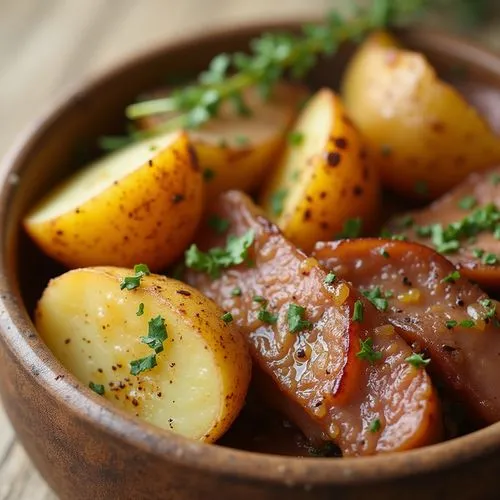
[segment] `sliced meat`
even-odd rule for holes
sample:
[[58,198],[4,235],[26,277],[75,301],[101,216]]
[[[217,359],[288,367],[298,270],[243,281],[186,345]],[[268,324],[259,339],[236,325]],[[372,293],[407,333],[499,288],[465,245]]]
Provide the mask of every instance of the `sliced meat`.
[[500,166],[487,172],[471,174],[465,181],[423,210],[415,211],[396,218],[389,225],[391,230],[433,248],[442,253],[466,276],[489,290],[500,290]]
[[[228,192],[221,196],[209,212],[208,220],[218,217],[229,221],[229,234],[240,236],[252,231],[254,236],[246,263],[224,270],[216,280],[205,273],[190,271],[187,277],[189,282],[230,312],[247,340],[255,363],[260,369],[264,395],[304,432],[315,446],[324,441],[334,441],[345,456],[364,455],[407,449],[430,443],[440,437],[441,419],[435,391],[425,369],[417,369],[405,360],[413,353],[407,345],[381,317],[376,309],[344,281],[329,282],[326,271],[287,241],[276,226],[264,218],[249,198],[238,192]],[[205,250],[224,246],[226,238],[204,227],[198,242],[199,247]]]
[[500,420],[500,387],[495,381],[500,380],[500,330],[497,315],[497,302],[489,298],[482,290],[460,274],[448,260],[429,248],[415,243],[375,239],[360,239],[323,243],[318,243],[313,253],[320,263],[370,296],[386,319],[416,350],[422,352],[431,359],[429,367],[440,381],[457,396],[479,423],[492,423]]

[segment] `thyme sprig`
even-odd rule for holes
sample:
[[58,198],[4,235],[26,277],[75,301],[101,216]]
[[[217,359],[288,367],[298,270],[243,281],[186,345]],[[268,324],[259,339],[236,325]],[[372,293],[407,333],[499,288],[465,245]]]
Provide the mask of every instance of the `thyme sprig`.
[[[217,115],[222,103],[230,101],[240,115],[251,115],[251,110],[244,101],[242,91],[249,87],[257,87],[264,99],[269,96],[275,84],[285,76],[301,80],[316,64],[319,57],[334,54],[343,42],[361,40],[365,35],[374,30],[403,24],[412,20],[425,9],[436,4],[435,0],[373,0],[367,8],[356,8],[353,15],[345,17],[336,12],[330,13],[323,24],[305,24],[299,33],[279,32],[265,33],[251,41],[249,53],[222,53],[213,58],[206,71],[202,72],[195,83],[172,91],[168,96],[135,103],[126,108],[126,116],[131,120],[158,114],[172,114],[154,128],[142,131],[131,129],[127,137],[101,137],[100,144],[103,149],[116,149],[132,141],[181,128],[190,129],[199,127]],[[483,0],[439,0],[449,7],[450,1],[460,11],[471,4],[483,3]]]

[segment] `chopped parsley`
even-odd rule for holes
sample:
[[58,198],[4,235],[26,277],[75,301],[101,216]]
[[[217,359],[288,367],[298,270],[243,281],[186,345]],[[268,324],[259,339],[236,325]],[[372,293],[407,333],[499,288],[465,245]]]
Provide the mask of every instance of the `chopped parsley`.
[[390,258],[390,254],[389,253],[385,248],[381,248],[380,251],[380,255],[387,259]]
[[302,132],[298,131],[293,131],[288,134],[288,141],[291,145],[298,146],[302,144],[304,140],[304,135]]
[[481,299],[478,301],[481,306],[486,310],[485,314],[485,318],[494,318],[496,315],[496,303],[494,303],[491,299],[487,298],[483,299]]
[[278,216],[282,214],[284,207],[284,203],[286,196],[287,198],[288,190],[286,189],[280,189],[272,194],[270,200],[271,208],[273,215]]
[[373,340],[370,336],[365,340],[360,339],[360,351],[356,353],[356,356],[361,359],[367,361],[372,364],[378,361],[382,358],[382,352],[376,351],[373,347]]
[[387,294],[383,294],[380,287],[376,286],[371,289],[365,290],[361,290],[361,292],[378,310],[382,311],[386,311],[388,307]]
[[258,295],[256,295],[252,297],[253,302],[254,302],[262,304],[267,304],[267,300],[262,296]]
[[138,309],[136,313],[137,316],[142,316],[144,313],[144,303],[141,302],[138,307]]
[[215,247],[205,252],[201,251],[196,244],[192,244],[189,249],[185,252],[185,265],[189,268],[209,274],[212,278],[216,278],[220,276],[220,271],[231,266],[240,264],[248,260],[248,249],[253,244],[255,234],[253,230],[249,230],[240,237],[232,235],[228,237],[225,248]]
[[477,204],[477,199],[473,196],[464,196],[458,203],[458,207],[465,210],[470,210],[474,208]]
[[356,238],[360,236],[362,230],[362,226],[363,222],[361,218],[357,217],[358,218],[353,218],[347,219],[344,223],[342,231],[338,235],[337,233],[336,239]]
[[481,249],[477,248],[476,248],[472,250],[473,257],[480,258],[484,255],[485,251]]
[[240,296],[242,295],[242,291],[240,287],[235,287],[231,292],[231,294],[233,297]]
[[356,300],[354,304],[353,312],[352,316],[352,320],[358,322],[362,322],[364,317],[364,309],[363,304],[361,300]]
[[123,290],[123,289],[132,290],[139,287],[142,278],[151,274],[149,269],[147,265],[143,264],[138,264],[134,266],[134,276],[130,276],[124,277],[120,283],[120,289]]
[[209,217],[208,222],[209,227],[214,230],[217,234],[223,234],[229,229],[230,223],[227,219],[222,218],[219,216],[215,214],[214,214]]
[[130,373],[133,375],[137,375],[145,371],[151,370],[157,365],[156,354],[153,353],[147,356],[130,362]]
[[414,221],[413,217],[409,215],[406,215],[402,217],[397,221],[398,226],[402,228],[409,228],[413,226],[414,225]]
[[329,272],[326,276],[324,280],[324,284],[329,285],[333,284],[336,279],[336,274],[332,273],[334,272]]
[[277,314],[273,314],[265,309],[261,309],[258,313],[258,319],[263,322],[269,324],[274,324],[276,323],[278,319],[278,315]]
[[475,322],[473,320],[469,319],[465,320],[463,320],[459,322],[459,326],[461,327],[468,328],[472,328],[475,326]]
[[441,280],[441,283],[454,283],[461,278],[460,272],[456,270],[454,270],[446,276]]
[[290,304],[287,313],[287,318],[289,330],[290,332],[295,333],[305,330],[311,329],[313,325],[310,321],[304,319],[306,309],[296,304]]
[[430,363],[431,359],[429,358],[425,359],[422,354],[417,353],[413,353],[412,355],[406,358],[405,359],[406,362],[410,364],[416,368],[422,368],[426,366]]
[[370,423],[369,427],[369,431],[373,433],[378,432],[381,428],[381,423],[379,418],[376,418]]
[[446,328],[451,329],[457,326],[458,322],[455,320],[449,320],[445,322]]
[[488,253],[484,254],[481,260],[483,264],[488,265],[496,265],[498,261],[498,258],[495,254],[491,253]]
[[203,179],[207,182],[211,181],[215,176],[215,172],[213,170],[209,168],[205,168],[202,175],[203,175]]
[[163,343],[168,337],[167,331],[164,318],[159,315],[156,317],[151,319],[148,323],[148,335],[140,338],[142,343],[146,344],[157,353],[164,351]]
[[105,388],[104,385],[100,384],[97,384],[91,381],[89,383],[89,388],[93,391],[99,395],[103,396],[105,392]]
[[233,321],[233,317],[231,313],[229,312],[225,312],[221,317],[221,318],[225,323],[229,323]]

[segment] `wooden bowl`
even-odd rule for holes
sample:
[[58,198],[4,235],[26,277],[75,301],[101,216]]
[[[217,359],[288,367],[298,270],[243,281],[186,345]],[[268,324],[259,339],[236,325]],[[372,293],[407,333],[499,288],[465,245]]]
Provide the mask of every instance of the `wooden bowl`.
[[[201,69],[215,53],[244,49],[249,39],[264,30],[277,27],[260,25],[181,41],[147,52],[85,84],[55,105],[23,135],[4,160],[0,172],[0,255],[0,390],[5,408],[20,439],[37,468],[59,497],[72,499],[159,498],[182,499],[251,499],[324,500],[334,498],[351,499],[498,498],[496,477],[500,468],[500,423],[457,439],[410,452],[367,458],[294,458],[240,451],[221,446],[200,444],[161,430],[130,417],[87,389],[59,364],[37,335],[30,317],[33,306],[50,276],[61,271],[40,254],[19,229],[21,217],[37,198],[57,179],[76,166],[77,153],[92,145],[99,134],[119,130],[124,108],[140,92],[165,81],[166,76]],[[404,42],[425,53],[439,69],[448,72],[459,66],[466,68],[474,85],[487,85],[500,91],[500,57],[451,36],[415,30],[400,33]],[[324,62],[311,77],[312,85],[334,84],[350,50],[346,50],[332,61]]]

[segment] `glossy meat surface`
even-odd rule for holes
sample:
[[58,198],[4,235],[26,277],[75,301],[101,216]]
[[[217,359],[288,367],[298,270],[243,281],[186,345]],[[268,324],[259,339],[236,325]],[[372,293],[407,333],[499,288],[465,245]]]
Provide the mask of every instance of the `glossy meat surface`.
[[[432,236],[422,237],[418,228],[435,224],[440,224],[445,228],[450,224],[462,221],[490,204],[500,208],[500,167],[496,167],[486,172],[471,174],[466,180],[424,209],[411,212],[405,216],[394,219],[390,225],[394,231],[406,235],[409,239],[431,247],[436,248]],[[495,224],[491,229],[482,231],[470,238],[466,237],[460,238],[460,247],[455,251],[446,251],[446,257],[465,275],[487,289],[500,290],[500,241],[495,235]],[[487,261],[488,254],[496,256],[497,260]]]
[[497,302],[492,300],[477,286],[464,277],[454,274],[455,267],[443,257],[427,247],[414,243],[374,239],[359,239],[322,243],[318,243],[313,254],[320,263],[361,290],[373,290],[378,286],[382,295],[388,292],[387,309],[381,313],[414,348],[418,352],[423,352],[431,358],[429,367],[439,380],[456,395],[472,416],[482,423],[492,423],[500,420],[500,386],[494,382],[500,380],[500,329],[496,318]]
[[[244,264],[224,270],[216,280],[205,273],[190,271],[187,280],[231,313],[250,346],[251,353],[260,374],[262,394],[300,428],[312,442],[334,441],[345,455],[363,455],[407,449],[433,442],[440,433],[440,413],[434,389],[425,370],[416,368],[404,360],[413,353],[391,326],[386,325],[376,309],[345,282],[337,281],[325,285],[327,273],[318,263],[291,245],[282,235],[277,227],[264,218],[248,197],[238,192],[228,192],[220,197],[210,211],[208,218],[215,214],[229,222],[229,234],[241,235],[252,229],[254,240],[249,253],[250,265]],[[221,236],[204,226],[197,245],[204,250],[224,246],[227,234]],[[290,332],[289,313],[292,303],[304,308],[303,320],[311,325]],[[370,337],[377,360],[371,362],[358,356],[362,345]],[[271,324],[259,319],[259,312],[264,308],[276,317],[276,322]],[[354,308],[363,308],[363,321],[353,321]]]

